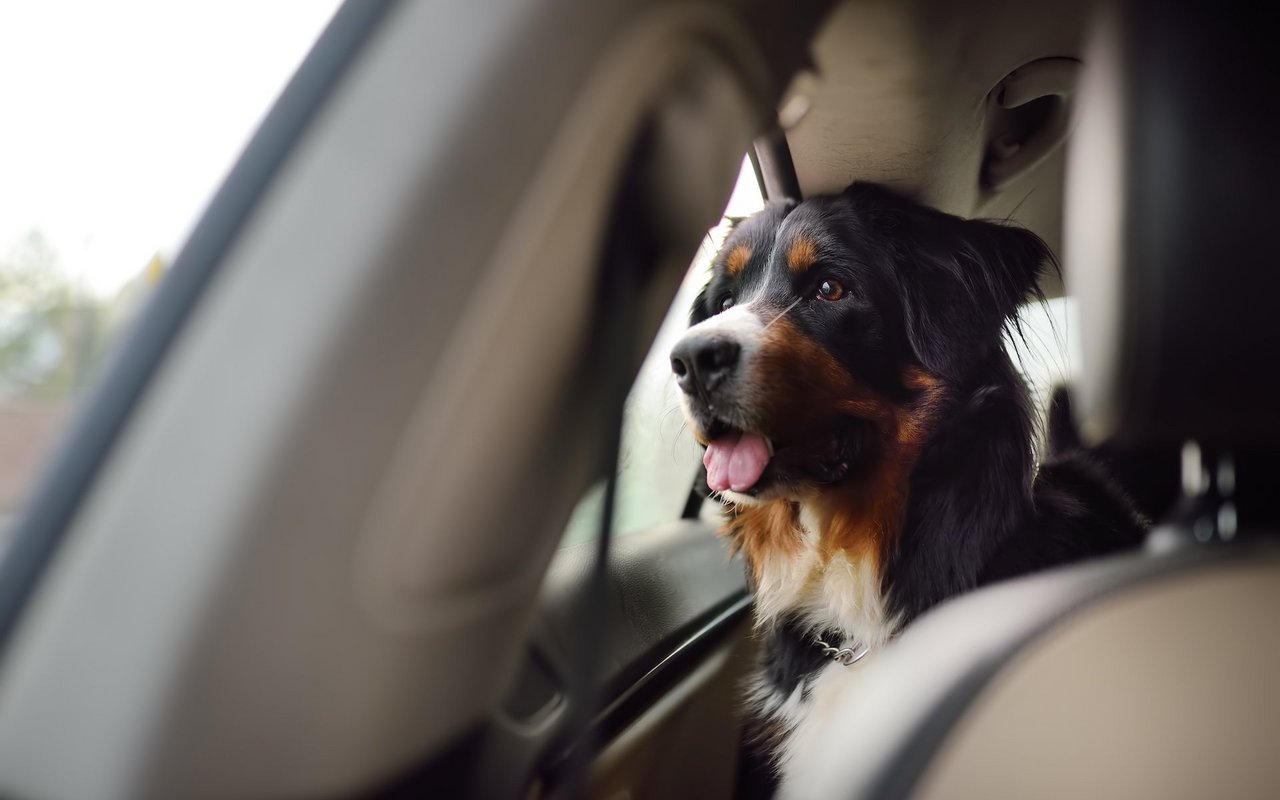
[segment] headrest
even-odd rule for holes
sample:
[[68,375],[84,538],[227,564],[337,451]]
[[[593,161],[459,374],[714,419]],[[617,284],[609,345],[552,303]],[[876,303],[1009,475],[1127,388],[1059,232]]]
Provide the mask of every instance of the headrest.
[[1277,103],[1278,53],[1267,5],[1220,0],[1191,3],[1132,2],[1108,9],[1097,23],[1086,58],[1079,99],[1080,117],[1070,150],[1064,251],[1067,290],[1078,298],[1084,362],[1076,410],[1087,439],[1146,445],[1194,439],[1222,447],[1280,444],[1280,273],[1275,266],[1280,239],[1280,108]]

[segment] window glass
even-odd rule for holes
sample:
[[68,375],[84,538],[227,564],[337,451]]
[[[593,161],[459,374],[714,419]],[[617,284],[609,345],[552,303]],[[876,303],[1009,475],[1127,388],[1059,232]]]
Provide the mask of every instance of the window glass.
[[1006,347],[1029,388],[1042,428],[1055,387],[1073,384],[1075,366],[1081,363],[1078,338],[1073,335],[1076,323],[1076,306],[1073,298],[1059,297],[1043,302],[1035,302],[1023,306],[1019,313],[1017,327],[1006,336]]
[[[710,264],[730,228],[730,219],[747,216],[761,208],[764,202],[751,161],[744,159],[736,186],[719,225],[709,231],[691,265],[633,385],[625,407],[617,483],[614,534],[622,536],[679,518],[686,504],[702,454],[685,423],[678,390],[670,367],[669,352],[687,326],[692,302],[710,276]],[[598,536],[603,484],[593,487],[575,509],[561,545],[576,544]]]
[[43,457],[103,364],[106,353],[164,274],[183,239],[264,114],[336,9],[339,0],[205,0],[177,3],[154,0],[43,0],[0,4],[0,114],[5,122],[0,144],[0,422],[0,546]]

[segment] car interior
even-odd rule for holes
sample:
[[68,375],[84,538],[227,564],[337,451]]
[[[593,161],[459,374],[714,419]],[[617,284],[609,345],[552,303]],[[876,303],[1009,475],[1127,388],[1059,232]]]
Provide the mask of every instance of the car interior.
[[1270,616],[1280,598],[1280,551],[1274,545],[1279,334],[1270,316],[1280,277],[1266,266],[1277,168],[1276,55],[1264,9],[1240,3],[819,0],[514,0],[496,5],[419,0],[347,0],[271,110],[48,462],[0,554],[0,796],[19,798],[479,797],[734,798],[746,792],[737,723],[742,677],[753,656],[752,599],[741,564],[716,536],[721,511],[698,488],[699,455],[672,404],[665,358],[728,217],[754,203],[838,191],[855,179],[886,183],[954,215],[1014,221],[1043,237],[1063,265],[1041,285],[1053,318],[1046,348],[1070,351],[1061,366],[1025,365],[1044,418],[1044,452],[1083,446],[1111,469],[1155,527],[1142,550],[1022,577],[953,599],[912,624],[867,670],[831,738],[804,758],[805,797],[1265,797],[1280,794],[1280,630]]

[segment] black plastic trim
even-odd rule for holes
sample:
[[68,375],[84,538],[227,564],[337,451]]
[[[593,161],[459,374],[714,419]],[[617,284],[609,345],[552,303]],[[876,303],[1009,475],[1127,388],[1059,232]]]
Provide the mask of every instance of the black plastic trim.
[[[695,621],[667,654],[623,688],[614,685],[606,695],[613,699],[596,715],[591,725],[590,738],[597,742],[608,742],[669,690],[716,646],[725,641],[748,614],[754,603],[754,597],[744,591],[728,598]],[[549,784],[554,785],[566,766],[571,763],[575,745],[571,743],[551,760],[544,772]]]
[[752,168],[761,196],[767,198],[767,188],[759,156],[754,146],[748,149],[747,156]]
[[700,476],[695,481],[695,485],[691,488],[681,515],[681,519],[694,520],[699,519],[701,515],[701,511],[708,498],[701,490],[701,485],[705,480]]
[[726,639],[751,610],[755,598],[745,592],[727,599],[724,604],[710,611],[712,618],[703,623],[661,660],[649,669],[605,707],[595,721],[603,741],[608,741],[660,698],[679,677],[687,673],[691,665],[700,661],[710,649]]
[[398,0],[345,0],[281,94],[200,219],[169,272],[120,347],[104,377],[81,408],[50,461],[11,534],[10,544],[0,560],[0,656],[6,647],[26,605],[150,381],[224,257],[303,134],[333,92],[335,86]]
[[753,162],[761,179],[765,196],[769,201],[787,199],[802,200],[803,196],[785,132],[776,128],[758,138],[754,145],[755,158]]

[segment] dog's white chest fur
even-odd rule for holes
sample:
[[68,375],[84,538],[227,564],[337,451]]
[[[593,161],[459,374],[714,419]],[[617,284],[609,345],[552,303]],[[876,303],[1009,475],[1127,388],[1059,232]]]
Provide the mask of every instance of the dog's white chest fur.
[[839,646],[857,642],[867,646],[871,655],[851,667],[833,661],[802,681],[790,695],[783,696],[760,676],[750,699],[756,712],[785,730],[777,752],[777,765],[782,775],[782,797],[805,798],[801,764],[804,753],[814,751],[831,722],[831,711],[842,706],[844,697],[851,692],[866,661],[888,642],[897,627],[897,620],[889,616],[878,564],[838,552],[824,556],[821,533],[812,514],[802,506],[797,533],[804,545],[796,552],[771,551],[764,554],[756,566],[756,622],[759,627],[774,625],[787,616],[798,619],[804,627],[816,631],[842,630],[846,639],[831,644]]
[[762,554],[756,567],[756,620],[758,626],[765,627],[774,624],[784,617],[792,615],[815,630],[840,629],[849,638],[875,649],[887,642],[896,628],[896,621],[889,618],[880,580],[879,565],[839,552],[824,556],[821,545],[821,533],[811,513],[802,505],[797,533],[803,544],[798,553],[772,551]]

